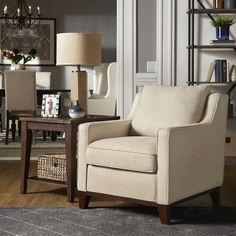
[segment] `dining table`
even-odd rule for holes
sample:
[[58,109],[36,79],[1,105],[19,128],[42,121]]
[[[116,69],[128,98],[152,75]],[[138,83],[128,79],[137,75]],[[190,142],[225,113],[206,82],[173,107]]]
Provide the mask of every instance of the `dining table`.
[[[39,105],[39,107],[42,103],[42,98],[44,94],[49,94],[66,93],[70,93],[71,91],[70,89],[56,88],[52,88],[46,89],[42,88],[38,88],[36,89],[37,93],[37,105]],[[3,102],[2,100],[5,96],[5,90],[6,89],[2,88],[0,90],[0,107],[1,111],[0,115],[1,131],[3,127],[5,122],[3,122],[5,114],[3,106]]]
[[[37,89],[37,96],[39,97],[43,95],[44,94],[55,94],[59,92],[63,93],[72,91],[69,89],[55,88],[45,89],[41,88],[43,89]],[[5,97],[5,89],[3,88],[1,89],[0,90],[0,100],[3,97]]]

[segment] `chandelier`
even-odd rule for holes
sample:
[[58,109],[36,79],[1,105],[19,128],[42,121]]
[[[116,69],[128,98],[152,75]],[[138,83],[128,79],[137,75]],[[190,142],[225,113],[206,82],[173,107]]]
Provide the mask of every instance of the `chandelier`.
[[35,25],[40,23],[40,16],[41,18],[40,8],[41,7],[37,6],[37,14],[32,14],[32,10],[31,5],[28,5],[26,1],[27,0],[17,0],[17,1],[13,9],[8,13],[8,8],[6,4],[4,8],[4,13],[5,25],[10,29],[20,29],[24,28],[28,29],[29,28],[33,25],[35,24]]

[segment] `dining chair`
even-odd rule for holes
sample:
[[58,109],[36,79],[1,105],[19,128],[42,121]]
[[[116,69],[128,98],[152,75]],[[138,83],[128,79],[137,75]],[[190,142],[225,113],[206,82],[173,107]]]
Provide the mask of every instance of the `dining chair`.
[[[3,102],[1,97],[0,99],[0,131],[2,134],[3,130]],[[3,77],[3,74],[0,70],[0,89],[4,88],[3,87],[3,79],[4,81]]]
[[51,85],[51,72],[35,72],[36,74],[36,88],[39,89],[50,89]]
[[[35,72],[22,70],[16,71],[10,71],[6,70],[5,73],[5,81],[6,103],[6,133],[5,144],[8,144],[9,128],[9,121],[12,121],[11,129],[12,135],[12,140],[15,141],[15,137],[16,127],[15,121],[20,119],[18,117],[25,116],[29,116],[36,115],[37,100]],[[20,133],[20,122],[18,122],[19,135]]]
[[[51,87],[51,72],[36,72],[36,88],[39,89],[50,89]],[[46,141],[47,132],[45,131],[43,131],[43,140]],[[41,106],[42,97],[38,97],[38,105]],[[48,130],[48,135],[50,135],[50,133]]]

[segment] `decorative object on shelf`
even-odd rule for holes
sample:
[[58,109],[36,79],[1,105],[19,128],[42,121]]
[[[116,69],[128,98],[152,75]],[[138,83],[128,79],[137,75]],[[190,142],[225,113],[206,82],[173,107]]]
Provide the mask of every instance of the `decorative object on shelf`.
[[21,29],[25,28],[27,29],[31,27],[32,25],[36,25],[40,24],[40,19],[41,15],[40,8],[41,7],[37,6],[37,14],[33,14],[31,5],[28,5],[26,1],[27,0],[16,0],[16,4],[15,4],[14,8],[9,11],[8,12],[8,7],[9,6],[5,5],[3,10],[4,14],[5,25],[10,29]]
[[232,65],[230,69],[229,75],[230,79],[230,81],[235,82],[236,80],[236,65]]
[[60,105],[60,95],[56,94],[43,94],[42,103],[41,116],[44,117],[58,117],[59,113]]
[[209,67],[208,74],[207,75],[206,82],[211,82],[212,78],[215,68],[215,60],[213,63],[212,61]]
[[12,51],[4,49],[2,50],[1,51],[1,56],[5,59],[9,60],[11,63],[11,70],[24,70],[25,68],[25,64],[31,60],[35,58],[36,52],[36,50],[35,49],[31,49],[27,54],[22,53],[20,50],[16,49],[15,49]]
[[227,9],[236,9],[236,0],[224,0],[224,8]]
[[81,107],[78,100],[77,100],[75,105],[69,109],[69,116],[72,118],[79,118],[85,116],[85,112],[83,108],[81,108]]
[[81,71],[80,68],[81,65],[86,66],[95,66],[101,64],[101,37],[99,34],[91,33],[61,33],[57,35],[57,65],[77,66],[77,71],[75,72],[72,71],[71,82],[71,98],[73,106],[78,99],[82,108],[87,112],[87,75],[86,71]]
[[216,38],[219,40],[229,40],[229,30],[230,26],[234,24],[235,22],[233,18],[229,17],[218,17],[213,21],[211,22],[212,26],[214,26],[216,29]]
[[213,0],[213,8],[221,9],[224,8],[224,0]]

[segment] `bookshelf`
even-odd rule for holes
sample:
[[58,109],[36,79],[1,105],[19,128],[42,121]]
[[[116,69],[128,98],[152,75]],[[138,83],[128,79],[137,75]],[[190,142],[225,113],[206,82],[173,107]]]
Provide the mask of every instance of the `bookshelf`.
[[[234,14],[236,13],[236,9],[207,9],[204,4],[202,0],[189,0],[188,3],[188,12],[187,10],[188,18],[188,47],[187,45],[188,53],[188,84],[191,85],[195,84],[199,84],[201,82],[196,82],[194,77],[195,71],[195,51],[200,50],[232,50],[236,51],[236,44],[232,44],[224,45],[226,44],[213,45],[209,43],[209,45],[203,45],[196,43],[195,42],[195,36],[194,32],[195,28],[195,16],[198,15],[207,15],[211,21],[214,20],[215,15],[226,14]],[[212,84],[218,84],[218,82],[209,82]],[[200,8],[195,8],[195,7],[198,3],[199,7]],[[226,83],[224,82],[224,84],[228,84]],[[232,82],[227,82],[230,83]]]
[[[231,97],[233,91],[236,87],[236,82],[230,82],[228,72],[226,76],[227,82],[215,82],[216,77],[215,75],[214,82],[212,80],[207,80],[209,78],[207,73],[207,78],[206,81],[198,81],[195,77],[195,54],[202,50],[207,50],[215,53],[213,54],[217,56],[217,52],[225,51],[226,53],[232,51],[236,51],[236,44],[232,43],[222,44],[209,44],[199,44],[197,41],[197,37],[195,34],[195,30],[197,26],[195,18],[200,17],[208,17],[209,21],[213,21],[218,16],[230,14],[236,14],[236,9],[214,9],[216,8],[207,9],[204,4],[205,4],[204,0],[188,0],[188,12],[187,10],[188,18],[188,43],[187,47],[188,53],[188,79],[187,84],[190,85],[205,84],[209,84],[214,85],[214,89],[222,91],[220,92],[228,93],[230,97]],[[227,126],[226,149],[225,156],[229,156],[236,157],[236,117],[233,116],[233,106],[229,100],[228,113],[228,119]],[[209,67],[208,73],[212,74]],[[214,73],[216,73],[215,69],[216,67],[214,65]],[[219,58],[214,58],[217,59],[213,62],[215,65],[215,61]],[[229,66],[227,65],[227,66],[229,70]]]

